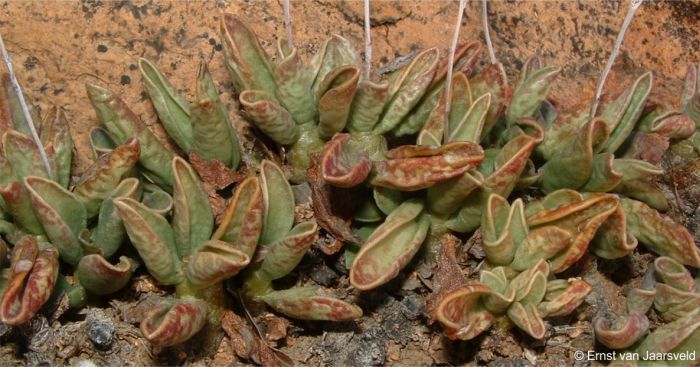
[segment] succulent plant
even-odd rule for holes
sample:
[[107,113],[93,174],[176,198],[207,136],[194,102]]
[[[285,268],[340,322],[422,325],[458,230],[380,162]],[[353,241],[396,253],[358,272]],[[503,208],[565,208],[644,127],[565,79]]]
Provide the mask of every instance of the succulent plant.
[[506,316],[511,322],[534,338],[539,339],[543,338],[546,331],[542,317],[567,315],[580,305],[592,289],[586,282],[578,279],[549,279],[549,263],[540,259],[536,264],[510,279],[507,278],[506,271],[503,267],[496,267],[490,270],[483,270],[480,274],[480,282],[472,281],[445,296],[437,306],[436,317],[445,329],[445,335],[452,339],[470,340],[488,329],[498,316]]
[[[263,161],[261,165],[260,188],[253,191],[252,187],[246,190],[251,198],[247,200],[261,200],[264,211],[262,218],[262,232],[260,236],[260,248],[255,258],[260,259],[246,269],[243,278],[244,290],[247,296],[255,301],[262,301],[279,312],[296,319],[343,321],[356,319],[362,316],[362,310],[358,307],[329,295],[323,289],[315,287],[302,287],[283,290],[274,290],[272,282],[290,273],[299,263],[316,238],[318,225],[313,221],[302,222],[294,226],[295,211],[294,198],[291,188],[280,168],[270,161]],[[252,257],[255,252],[255,246],[247,250]],[[224,231],[216,231],[224,236],[229,235]]]
[[240,161],[240,146],[238,137],[228,112],[220,99],[212,78],[205,63],[201,62],[197,78],[196,101],[192,104],[188,103],[170,84],[163,74],[159,71],[153,63],[141,57],[139,64],[142,76],[151,100],[158,114],[160,120],[168,134],[185,154],[195,153],[207,160],[216,160],[220,162],[226,167],[236,170]]
[[[306,169],[311,165],[309,154],[320,151],[324,144],[337,133],[347,131],[362,155],[381,160],[385,149],[383,134],[399,136],[414,134],[421,128],[443,88],[447,65],[440,67],[438,49],[432,48],[417,54],[410,64],[379,83],[360,76],[359,56],[347,40],[336,34],[326,41],[319,51],[306,66],[296,49],[290,49],[282,39],[278,43],[279,61],[273,65],[253,32],[242,22],[229,14],[225,14],[220,25],[227,57],[227,62],[235,87],[240,93],[240,100],[244,115],[270,139],[288,148],[287,158],[293,169],[292,181],[297,183],[306,180]],[[454,67],[470,72],[476,61],[475,56],[482,47],[476,42],[460,47]]]
[[272,280],[280,278],[293,270],[315,238],[317,225],[313,222],[304,222],[292,228],[294,220],[294,203],[290,187],[281,170],[270,161],[262,161],[260,179],[251,176],[240,184],[217,230],[213,230],[214,218],[202,183],[196,172],[183,158],[175,157],[172,163],[174,178],[172,217],[168,223],[167,213],[160,213],[131,198],[118,198],[114,202],[131,241],[138,251],[149,273],[161,284],[175,286],[176,298],[163,302],[145,316],[141,324],[141,331],[150,342],[159,346],[171,346],[188,340],[208,323],[218,325],[226,304],[222,296],[222,281],[234,276],[255,259],[262,257],[262,261],[254,263],[246,272],[244,283],[249,296],[267,303],[276,310],[293,317],[307,319],[338,320],[354,319],[362,315],[361,309],[339,300],[319,294],[317,289],[307,288],[278,291],[272,290]]
[[[68,294],[70,305],[76,305],[83,301],[85,289],[94,294],[112,293],[125,285],[134,269],[134,262],[123,256],[115,266],[107,260],[115,255],[125,238],[124,230],[114,208],[113,199],[120,196],[136,197],[139,192],[139,181],[128,177],[139,156],[139,144],[134,138],[101,157],[76,181],[71,190],[67,190],[70,181],[73,144],[65,117],[59,109],[53,108],[45,117],[38,129],[42,144],[46,149],[54,178],[49,178],[49,173],[41,163],[39,148],[32,139],[14,128],[22,129],[21,117],[15,112],[6,114],[8,130],[3,131],[2,184],[0,192],[4,209],[3,234],[8,241],[16,244],[8,277],[8,288],[3,297],[1,313],[3,322],[13,325],[22,324],[34,315],[53,292],[56,285],[60,283],[60,292]],[[58,276],[59,258],[75,268],[75,276],[71,284]]]
[[[610,321],[611,317],[605,314],[594,321],[597,340],[611,349],[626,349],[636,354],[640,359],[631,362],[615,361],[613,365],[626,365],[635,366],[639,363],[646,365],[663,365],[667,364],[692,366],[698,362],[697,355],[700,351],[700,316],[698,312],[700,304],[699,283],[681,263],[669,257],[662,256],[656,259],[643,287],[631,291],[627,301],[627,314]],[[646,313],[652,305],[657,312],[666,323],[647,335],[649,323]],[[675,360],[655,357],[666,353],[684,353],[690,356],[695,356],[695,359]],[[656,284],[654,288],[649,287],[653,282],[656,277]]]
[[[250,257],[232,244],[211,237],[214,221],[211,209],[200,179],[189,164],[181,158],[177,157],[172,160],[170,169],[173,173],[173,194],[172,217],[169,224],[165,213],[154,210],[130,197],[121,197],[114,200],[114,205],[123,223],[129,238],[141,257],[149,273],[162,285],[175,285],[177,299],[164,301],[147,313],[141,323],[141,331],[150,342],[159,346],[171,346],[189,339],[206,325],[207,321],[215,323],[223,311],[221,281],[236,274],[250,262]],[[229,226],[227,221],[222,226]]]

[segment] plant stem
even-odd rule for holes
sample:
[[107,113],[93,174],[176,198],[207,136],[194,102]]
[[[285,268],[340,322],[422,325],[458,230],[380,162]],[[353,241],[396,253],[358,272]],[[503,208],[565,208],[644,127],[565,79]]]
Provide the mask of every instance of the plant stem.
[[488,19],[488,0],[482,0],[482,22],[484,29],[484,33],[488,51],[492,64],[496,64],[498,61],[495,54],[490,34]]
[[25,100],[24,95],[14,73],[11,58],[5,47],[2,36],[0,34],[0,48],[4,61],[7,66],[11,84],[16,95],[19,101],[33,139],[38,149],[41,158],[43,162],[49,178],[53,180],[54,178],[53,172],[43,145],[38,135],[32,118]]
[[448,143],[449,133],[449,119],[451,104],[451,87],[453,68],[454,59],[463,15],[466,3],[466,0],[460,0],[459,3],[458,17],[456,22],[451,46],[448,60],[448,64],[445,87],[445,110],[444,133],[444,143]]
[[364,19],[365,41],[365,50],[364,79],[369,81],[370,77],[371,64],[372,56],[372,44],[370,26],[371,26],[370,11],[370,0],[364,0]]
[[283,4],[284,20],[287,38],[287,44],[290,51],[294,47],[292,39],[292,22],[290,12],[290,0],[283,0]]
[[600,78],[597,86],[594,100],[590,112],[590,118],[593,118],[596,114],[603,88],[608,75],[618,54],[623,41],[625,33],[631,22],[636,11],[644,0],[630,0],[630,6],[617,37],[612,51]]

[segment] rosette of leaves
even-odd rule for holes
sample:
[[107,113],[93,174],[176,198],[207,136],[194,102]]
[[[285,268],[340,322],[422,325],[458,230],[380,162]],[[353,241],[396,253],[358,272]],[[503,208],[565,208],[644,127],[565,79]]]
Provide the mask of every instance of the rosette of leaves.
[[[612,365],[628,365],[635,366],[639,363],[645,365],[683,365],[692,366],[698,362],[697,355],[700,351],[700,293],[697,288],[700,284],[682,264],[671,258],[662,256],[656,259],[653,264],[653,271],[648,272],[648,279],[656,279],[655,288],[645,287],[634,289],[628,299],[628,314],[610,321],[608,316],[599,317],[595,322],[596,339],[611,349],[623,349],[637,353],[641,360],[629,362],[615,361]],[[649,324],[646,314],[651,305],[666,323],[647,335]],[[690,356],[695,353],[695,359],[672,361],[666,358],[651,360],[646,358],[657,353],[684,353]]]
[[93,129],[90,136],[94,154],[98,155],[112,150],[115,146],[126,143],[130,138],[135,138],[139,141],[140,151],[138,172],[149,181],[163,188],[168,192],[172,192],[173,183],[172,162],[175,154],[159,140],[140,120],[121,98],[111,91],[96,84],[88,83],[86,87],[88,96],[95,111],[98,120],[105,129]]
[[[260,238],[260,245],[255,256],[255,246],[247,247],[247,253],[257,260],[246,269],[243,279],[245,294],[254,301],[261,301],[282,314],[296,319],[342,321],[353,320],[362,316],[362,310],[356,306],[334,297],[321,288],[308,286],[276,291],[272,282],[289,274],[299,263],[316,238],[318,225],[313,221],[307,221],[294,225],[295,211],[294,197],[290,186],[281,169],[272,162],[266,160],[261,163],[260,188],[256,187],[255,198],[261,202],[259,206],[264,208],[262,231]],[[227,230],[220,230],[215,234],[226,238],[230,235]]]
[[[127,283],[133,270],[133,263],[123,256],[116,266],[108,261],[118,250],[125,237],[124,231],[112,203],[113,198],[124,195],[136,196],[140,185],[136,179],[124,179],[131,171],[139,156],[139,143],[133,140],[102,157],[74,184],[71,191],[67,190],[70,180],[73,143],[62,111],[53,108],[37,126],[42,145],[45,147],[55,179],[51,179],[40,157],[39,149],[30,137],[14,129],[15,125],[20,129],[25,122],[20,112],[9,108],[5,117],[9,120],[3,125],[11,127],[3,133],[3,150],[0,160],[3,181],[0,190],[2,197],[3,216],[2,229],[5,240],[16,244],[8,276],[9,290],[4,293],[0,317],[8,324],[21,324],[33,316],[52,293],[56,284],[68,296],[70,305],[76,305],[83,301],[84,289],[96,294],[112,293]],[[75,268],[75,278],[72,285],[62,277],[58,279],[59,255],[62,260]],[[12,103],[12,98],[3,101]]]
[[479,281],[471,281],[444,296],[437,307],[435,314],[437,320],[443,325],[447,338],[466,340],[472,339],[486,330],[500,317],[507,317],[512,323],[532,337],[538,339],[543,338],[546,331],[543,318],[568,315],[578,307],[592,289],[586,282],[579,279],[551,279],[550,274],[550,265],[544,260],[539,260],[531,267],[510,278],[506,275],[508,271],[503,266],[481,271]]
[[195,103],[190,103],[178,93],[153,63],[141,57],[139,61],[140,70],[149,96],[167,133],[182,151],[187,155],[193,152],[206,160],[215,160],[220,162],[226,167],[236,170],[240,161],[240,146],[238,136],[225,105],[221,102],[213,80],[204,61],[200,65],[197,78]]
[[[146,314],[141,323],[141,331],[150,342],[158,346],[170,346],[188,340],[209,322],[213,325],[218,325],[224,306],[222,281],[235,275],[250,262],[250,257],[236,246],[247,246],[251,237],[255,242],[260,231],[260,222],[256,216],[256,207],[241,201],[240,195],[230,204],[245,221],[237,224],[241,233],[240,243],[234,244],[212,237],[214,221],[207,195],[198,176],[184,159],[177,157],[172,160],[170,169],[173,173],[173,202],[170,223],[167,218],[168,213],[159,212],[130,197],[121,197],[114,200],[114,205],[123,223],[129,238],[136,249],[149,273],[161,284],[175,286],[176,297],[160,303]],[[227,228],[231,222],[229,217],[221,223],[223,228]]]
[[[458,71],[452,79],[452,109],[449,117],[445,117],[445,93],[428,116],[428,121],[419,136],[418,146],[403,146],[387,152],[386,161],[372,162],[368,159],[361,160],[351,155],[357,151],[346,136],[338,135],[328,144],[322,155],[321,168],[325,181],[336,186],[346,187],[365,182],[373,187],[374,193],[370,208],[377,212],[374,221],[381,220],[381,214],[390,214],[362,247],[352,264],[350,280],[358,289],[370,289],[385,283],[396,276],[399,270],[407,264],[417,252],[426,237],[436,239],[447,230],[467,231],[478,226],[466,213],[475,211],[479,218],[482,204],[489,193],[508,195],[515,187],[527,163],[529,155],[542,137],[538,125],[525,120],[509,131],[511,138],[503,146],[483,152],[478,143],[486,138],[503,110],[501,95],[505,93],[505,77],[500,66],[489,66],[473,78],[473,89],[464,73]],[[402,191],[424,190],[422,199],[415,198],[404,205],[399,205],[403,199]],[[444,119],[448,119],[448,141],[442,146]],[[412,232],[402,228],[410,225],[421,229],[412,238],[405,237]],[[407,157],[406,164],[394,164],[394,157]],[[367,221],[372,217],[365,208],[360,220]],[[464,147],[469,149],[453,150],[461,155],[447,154],[454,147]],[[458,167],[449,163],[461,161],[468,163]],[[495,105],[491,104],[491,95],[497,96]],[[425,217],[429,226],[420,225]],[[440,174],[427,175],[422,172],[435,172]],[[385,173],[382,169],[396,166]],[[469,222],[461,218],[466,214]],[[475,93],[483,93],[474,99]],[[442,163],[443,158],[448,164]]]
[[[61,280],[61,292],[68,294],[70,306],[79,305],[84,299],[84,291],[100,295],[112,293],[120,289],[128,282],[134,269],[134,262],[123,255],[115,266],[109,261],[118,251],[125,238],[124,228],[114,208],[113,199],[125,196],[136,198],[139,194],[139,181],[134,178],[124,178],[132,169],[138,160],[139,148],[137,140],[131,140],[100,159],[80,178],[71,191],[64,188],[56,182],[32,172],[23,179],[21,186],[16,185],[3,192],[3,196],[8,204],[13,206],[28,205],[27,211],[11,211],[15,217],[23,216],[17,231],[22,231],[26,228],[38,228],[42,233],[34,233],[38,239],[24,241],[22,246],[41,249],[43,255],[52,246],[54,253],[58,254],[63,262],[75,267],[73,284]],[[22,298],[31,296],[33,275],[29,275],[23,288],[24,296],[17,287],[14,292],[6,292],[3,299],[4,305],[21,304]],[[18,250],[22,254],[12,258],[27,264],[34,260],[30,255],[37,250]],[[15,275],[20,278],[26,277],[26,271],[14,271],[23,267],[12,263],[11,281]],[[10,323],[22,323],[31,317],[33,312],[12,317]],[[19,190],[26,190],[28,203],[20,203]],[[56,282],[55,278],[53,282],[47,282],[47,290],[50,294]],[[38,256],[34,254],[36,265],[41,269]],[[53,264],[58,275],[58,263],[57,259]],[[11,312],[4,308],[0,312]]]
[[[347,131],[366,155],[380,158],[385,149],[383,134],[402,136],[416,133],[422,126],[443,85],[447,66],[440,67],[438,51],[433,48],[421,52],[405,67],[396,71],[384,80],[377,82],[361,77],[359,56],[346,39],[337,35],[331,36],[308,64],[304,64],[297,50],[288,48],[283,39],[278,42],[278,63],[272,63],[254,33],[242,22],[229,14],[225,14],[221,23],[221,30],[227,57],[227,62],[235,87],[240,93],[240,100],[244,115],[269,138],[287,148],[287,158],[293,169],[292,182],[300,182],[306,180],[306,170],[310,165],[309,154],[320,151],[324,144],[337,133]],[[481,45],[477,42],[460,47],[454,67],[470,72],[476,62]]]
[[[542,117],[538,119],[545,131],[543,143],[538,146],[536,154],[542,163],[538,173],[537,183],[546,193],[565,188],[588,192],[614,192],[642,201],[659,210],[668,210],[668,202],[653,180],[664,172],[655,165],[661,158],[671,139],[677,140],[689,137],[695,130],[694,122],[689,116],[665,103],[650,98],[653,81],[650,71],[640,77],[617,97],[604,104],[596,116],[590,117],[585,103],[561,114],[551,108],[551,104],[545,103],[546,113],[538,108],[529,112],[530,117],[539,112]],[[525,69],[525,76],[516,90],[531,88],[528,77],[536,75],[545,69],[533,67]]]

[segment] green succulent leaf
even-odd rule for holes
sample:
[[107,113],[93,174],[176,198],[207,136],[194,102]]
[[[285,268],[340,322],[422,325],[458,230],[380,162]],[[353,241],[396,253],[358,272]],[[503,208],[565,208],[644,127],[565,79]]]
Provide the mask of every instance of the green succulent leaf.
[[405,191],[414,191],[430,187],[440,182],[460,176],[470,169],[474,168],[482,161],[484,156],[482,148],[477,144],[466,142],[453,142],[437,148],[426,146],[402,146],[386,152],[387,160],[375,162],[373,170],[373,175],[369,183],[373,185]]
[[325,139],[329,139],[336,133],[342,131],[347,123],[351,110],[353,100],[359,79],[360,71],[357,66],[347,65],[335,69],[324,78],[317,92],[319,119],[318,127],[320,136]]
[[117,144],[124,144],[129,138],[134,137],[138,139],[141,151],[139,162],[145,170],[145,174],[157,184],[162,185],[167,189],[172,188],[173,178],[170,162],[173,158],[173,153],[160,142],[155,136],[138,118],[127,106],[125,102],[108,90],[95,84],[87,84],[88,95],[95,110],[98,119],[106,128]]
[[124,144],[117,147],[111,152],[101,156],[86,172],[76,184],[73,192],[78,200],[84,205],[89,219],[98,214],[102,203],[120,183],[123,177],[131,172],[139,158],[140,150],[138,140],[131,138]]
[[552,66],[540,68],[536,66],[535,70],[528,70],[529,60],[523,71],[523,75],[519,83],[515,88],[511,101],[506,112],[506,118],[509,124],[513,124],[517,118],[524,117],[532,117],[539,108],[542,102],[547,98],[551,84],[560,72],[561,68]]
[[314,221],[308,221],[299,224],[292,229],[287,235],[269,246],[266,254],[260,269],[263,278],[270,280],[278,279],[290,273],[299,263],[316,238],[318,226]]
[[445,335],[451,339],[469,340],[474,338],[489,328],[496,317],[483,306],[482,299],[493,292],[488,286],[478,282],[472,282],[446,295],[440,302],[437,308],[436,317],[445,330]]
[[140,57],[139,62],[139,67],[146,89],[153,104],[158,114],[160,120],[168,134],[185,153],[189,153],[193,144],[192,124],[190,116],[190,105],[172,86],[162,73],[159,71],[155,65],[146,59]]
[[164,285],[171,285],[180,283],[183,279],[181,264],[175,242],[173,231],[165,219],[160,215],[154,212],[144,205],[130,198],[121,197],[115,200],[114,202],[122,219],[129,238],[143,260],[150,274],[160,283]]
[[56,283],[59,271],[58,252],[52,247],[41,248],[35,236],[24,236],[15,246],[11,260],[9,277],[0,302],[0,321],[8,325],[14,326],[24,324],[38,312],[44,303],[48,301]]
[[232,244],[218,240],[209,240],[201,244],[198,252],[185,259],[184,273],[190,285],[197,288],[202,288],[209,287],[223,280],[234,276],[242,269],[250,263],[250,257],[244,253],[235,249]]
[[273,69],[268,57],[255,34],[242,22],[230,14],[224,14],[220,25],[220,29],[224,42],[227,59],[227,64],[231,73],[235,86],[238,91],[252,90],[262,90],[274,96],[277,88],[275,81]]
[[62,187],[67,188],[71,179],[70,175],[74,146],[64,111],[56,107],[51,107],[43,120],[40,135],[41,140],[46,147],[51,147],[48,152],[55,166],[55,179]]
[[686,228],[676,223],[669,218],[661,214],[652,208],[641,202],[634,200],[622,198],[620,201],[625,211],[627,220],[627,225],[630,233],[648,248],[660,255],[669,257],[683,264],[697,268],[700,267],[700,253],[699,255],[692,236]]
[[359,56],[348,40],[338,35],[333,35],[325,41],[320,51],[313,56],[309,66],[314,76],[314,80],[311,91],[311,96],[318,96],[318,91],[327,75],[337,68],[348,65],[357,65],[361,62]]
[[634,129],[642,113],[653,84],[652,72],[647,72],[636,80],[634,84],[612,103],[608,107],[604,108],[600,116],[608,124],[610,135],[603,151],[613,153],[618,150]]
[[373,82],[369,80],[360,80],[357,86],[350,110],[346,127],[351,132],[368,132],[372,130],[378,121],[382,111],[389,96],[389,83],[385,81],[378,83]]
[[197,83],[197,99],[191,110],[193,142],[193,150],[207,160],[217,160],[229,167],[236,169],[240,162],[241,149],[238,136],[225,105],[221,101],[216,87],[207,67],[206,63],[202,62],[199,67]]
[[44,229],[38,219],[36,214],[33,209],[29,194],[24,185],[19,182],[15,181],[4,186],[0,186],[0,195],[3,199],[3,203],[14,222],[20,229],[30,234],[41,235],[45,234]]
[[262,190],[264,204],[263,229],[260,239],[260,243],[264,245],[269,245],[283,238],[291,229],[294,222],[295,214],[295,205],[293,193],[289,184],[282,171],[276,164],[271,161],[266,160],[261,163],[260,170],[260,183]]
[[402,204],[387,217],[384,223],[374,231],[357,255],[350,271],[350,280],[353,286],[361,290],[369,290],[386,283],[397,276],[400,270],[407,265],[420,248],[427,234],[430,224],[429,217],[421,214],[423,210],[423,204],[415,199],[411,199]]
[[72,194],[57,183],[44,178],[33,176],[28,176],[24,180],[33,207],[39,221],[46,232],[48,238],[59,250],[62,259],[75,266],[83,255],[83,251],[78,238],[79,234],[87,225],[87,218],[85,206]]
[[246,90],[238,97],[243,107],[243,111],[262,132],[276,142],[283,145],[289,145],[297,141],[300,133],[299,128],[288,111],[283,108],[274,98],[274,97],[266,92],[258,90]]
[[221,240],[233,244],[239,251],[252,258],[255,252],[263,227],[263,220],[264,204],[262,191],[257,178],[253,177],[249,177],[240,184],[235,193],[226,211],[219,227],[211,238],[215,240]]
[[214,220],[207,194],[198,175],[194,170],[184,159],[177,157],[172,162],[174,177],[172,229],[179,257],[183,258],[191,255],[198,251],[198,246],[211,237]]
[[358,307],[333,297],[322,295],[317,287],[303,287],[280,291],[274,291],[260,298],[271,307],[277,311],[289,317],[306,320],[350,321],[362,317],[363,311]]
[[360,145],[353,141],[350,134],[336,134],[326,145],[321,154],[321,168],[323,179],[329,184],[340,187],[353,187],[362,183],[369,175],[372,165],[365,147]]
[[390,96],[379,123],[374,127],[374,131],[378,134],[384,134],[394,129],[417,104],[426,92],[431,83],[436,71],[439,54],[437,48],[431,48],[418,54],[404,70],[400,77],[391,84],[389,92]]
[[114,204],[114,199],[120,197],[128,197],[134,199],[138,196],[139,182],[137,178],[127,178],[120,183],[101,204],[96,227],[92,231],[91,241],[101,250],[102,255],[106,258],[110,258],[121,246],[127,235],[121,217],[120,217]]
[[162,347],[172,346],[183,342],[189,339],[202,329],[205,325],[207,320],[207,306],[206,302],[196,299],[188,299],[186,300],[177,300],[161,302],[145,314],[140,326],[140,329],[145,338],[151,343],[157,346]]
[[280,102],[290,113],[297,123],[305,123],[313,120],[315,113],[314,103],[315,99],[311,92],[311,88],[314,77],[309,69],[305,67],[297,49],[287,50],[281,38],[278,42],[278,52],[281,58],[279,62],[274,68],[274,75],[277,86],[276,96]]
[[49,178],[39,152],[38,148],[33,140],[28,136],[13,130],[8,130],[3,137],[3,142],[4,156],[14,169],[16,179],[20,181],[28,176],[35,176]]
[[91,254],[82,258],[77,266],[76,275],[81,285],[91,293],[98,295],[104,295],[113,293],[121,289],[128,283],[135,268],[133,260],[123,256],[119,259],[119,263],[115,265],[112,264],[103,257],[97,254]]
[[90,144],[93,155],[93,159],[97,160],[101,155],[111,152],[117,145],[114,140],[110,135],[108,131],[103,128],[99,127],[93,127],[90,131]]

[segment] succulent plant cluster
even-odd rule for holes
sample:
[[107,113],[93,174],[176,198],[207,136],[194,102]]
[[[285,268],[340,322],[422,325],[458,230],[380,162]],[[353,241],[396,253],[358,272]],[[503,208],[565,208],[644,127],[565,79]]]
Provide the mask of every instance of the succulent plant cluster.
[[[275,281],[292,273],[317,238],[320,224],[313,220],[297,222],[294,196],[289,182],[304,183],[317,169],[322,184],[335,187],[358,202],[351,219],[353,243],[345,244],[350,284],[359,291],[372,290],[393,280],[426,246],[425,257],[444,257],[446,236],[479,232],[484,261],[471,279],[455,274],[451,286],[439,291],[429,315],[441,324],[448,339],[474,339],[501,319],[539,340],[546,335],[544,318],[568,315],[586,300],[593,287],[582,279],[566,275],[588,251],[603,259],[618,259],[632,253],[639,243],[660,256],[654,263],[654,276],[628,296],[627,314],[616,319],[607,315],[594,321],[597,339],[608,348],[660,352],[698,349],[700,334],[698,282],[685,267],[700,268],[700,256],[689,231],[662,214],[670,205],[656,181],[664,171],[657,165],[672,142],[699,154],[700,87],[695,66],[689,70],[679,107],[652,94],[653,74],[645,73],[617,97],[604,102],[599,113],[591,117],[586,104],[561,112],[549,100],[550,85],[561,69],[543,66],[537,57],[526,61],[517,85],[510,87],[502,64],[494,63],[477,68],[482,46],[477,41],[458,47],[454,63],[442,62],[435,48],[418,53],[409,64],[377,81],[361,73],[360,57],[345,38],[333,35],[306,64],[297,50],[279,40],[276,63],[265,53],[256,35],[241,21],[226,13],[220,23],[226,56],[243,117],[273,143],[284,147],[289,171],[268,159],[255,164],[235,188],[217,187],[230,201],[218,220],[195,160],[202,159],[229,173],[240,169],[242,152],[237,131],[204,63],[199,67],[194,104],[185,100],[150,60],[139,60],[146,90],[175,149],[151,132],[119,96],[96,84],[87,84],[87,92],[101,126],[90,131],[96,162],[80,179],[71,180],[72,139],[60,109],[49,112],[38,128],[52,168],[48,173],[6,83],[0,91],[0,132],[3,138],[0,159],[0,266],[10,251],[10,262],[2,272],[0,321],[14,326],[28,321],[56,292],[68,296],[72,306],[79,306],[87,293],[101,296],[125,287],[139,262],[160,285],[175,287],[175,294],[147,313],[141,324],[142,334],[155,345],[166,347],[187,341],[209,324],[217,327],[227,306],[223,283],[234,276],[246,301],[262,303],[293,319],[344,321],[360,318],[363,310],[323,288],[305,286],[279,290]],[[667,323],[650,334],[647,314],[652,305]],[[140,262],[123,256],[115,266],[112,262],[127,241],[138,251]],[[524,190],[535,193],[526,200],[509,197]],[[455,70],[447,84],[447,68]]]

